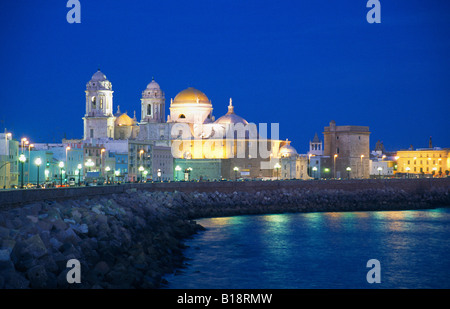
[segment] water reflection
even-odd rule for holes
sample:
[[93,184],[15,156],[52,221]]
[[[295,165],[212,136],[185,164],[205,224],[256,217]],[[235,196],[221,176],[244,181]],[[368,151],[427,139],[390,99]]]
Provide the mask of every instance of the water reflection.
[[[431,288],[450,288],[450,262],[447,258],[450,253],[450,228],[450,209],[440,210],[321,213],[282,214],[258,216],[241,216],[222,218],[203,219],[198,222],[208,229],[188,242],[189,248],[184,254],[191,259],[191,265],[181,276],[169,276],[170,288]],[[382,267],[382,284],[377,286],[368,284],[365,278],[367,272],[366,263],[371,258],[379,259]]]

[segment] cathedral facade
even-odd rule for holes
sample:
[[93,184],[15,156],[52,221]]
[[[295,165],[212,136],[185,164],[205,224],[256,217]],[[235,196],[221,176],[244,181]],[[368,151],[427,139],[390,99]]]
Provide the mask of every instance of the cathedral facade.
[[[86,85],[86,112],[83,118],[84,126],[84,138],[85,142],[94,140],[125,141],[134,145],[137,150],[136,155],[151,147],[169,151],[174,164],[161,163],[161,166],[170,166],[173,176],[180,171],[188,171],[197,178],[209,179],[234,178],[272,178],[280,176],[280,159],[290,159],[290,169],[283,172],[283,178],[298,178],[307,177],[307,172],[302,171],[304,164],[299,165],[300,158],[288,141],[283,141],[276,139],[261,138],[256,124],[250,122],[235,113],[235,106],[230,98],[228,105],[228,113],[216,119],[213,113],[212,101],[200,90],[190,87],[179,92],[170,102],[168,115],[166,117],[166,95],[154,78],[141,93],[140,122],[138,122],[135,113],[132,118],[126,113],[120,112],[120,106],[113,114],[113,92],[111,83],[99,69]],[[129,166],[130,173],[138,175],[138,165]],[[166,158],[167,154],[160,153],[157,157]],[[210,164],[210,168],[203,168],[200,164]],[[136,158],[130,158],[130,162],[140,161]]]

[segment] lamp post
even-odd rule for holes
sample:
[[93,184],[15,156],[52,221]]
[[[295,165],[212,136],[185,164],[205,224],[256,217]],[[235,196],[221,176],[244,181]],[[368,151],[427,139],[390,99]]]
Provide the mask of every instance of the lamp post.
[[161,178],[162,172],[161,174],[161,169],[158,169],[157,172],[157,176],[160,182],[161,182]]
[[116,170],[114,173],[116,179],[115,180],[117,183],[118,181],[118,177],[120,174],[120,170]]
[[29,183],[30,179],[29,181],[30,176],[31,164],[31,148],[34,147],[34,144],[32,144],[27,141],[26,140],[26,144],[28,144],[29,155],[28,164],[28,174],[27,183]]
[[90,159],[88,159],[86,163],[85,161],[85,167],[86,165],[89,169],[89,171],[91,171],[91,167],[94,166],[94,162]]
[[100,175],[103,176],[103,153],[106,151],[105,148],[102,148],[101,151],[101,162],[100,171]]
[[275,168],[277,171],[277,181],[279,178],[279,173],[281,166],[278,162],[277,162],[274,167],[275,167]]
[[78,186],[80,186],[80,182],[81,174],[82,165],[80,164],[77,165],[78,175]]
[[141,177],[140,182],[142,182],[143,174],[142,172],[144,171],[144,167],[142,166],[140,166],[139,169],[138,169],[141,174]]
[[176,172],[176,178],[179,182],[180,179],[179,178],[179,171],[181,171],[181,167],[177,165],[175,168]]
[[336,179],[336,158],[339,156],[336,154],[334,154],[334,175],[333,173],[334,179]]
[[377,169],[379,173],[379,178],[381,178],[381,172],[383,168],[382,168],[380,165]]
[[66,148],[66,161],[65,161],[67,165],[67,169],[69,170],[68,157],[68,152],[71,148],[72,147],[68,146]]
[[[329,170],[330,172],[329,168],[325,168],[324,171],[328,176]],[[327,176],[326,178],[328,178]]]
[[193,168],[189,167],[185,169],[185,173],[189,174],[188,175],[188,181],[190,181],[190,174],[192,170],[192,169]]
[[237,173],[239,170],[239,168],[238,167],[234,167],[233,169],[235,174],[235,180],[237,180]]
[[62,188],[62,173],[64,166],[64,162],[62,161],[59,162],[60,172],[60,184]]
[[312,169],[314,173],[314,179],[318,178],[317,177],[316,172],[317,172],[317,168],[315,165]]
[[406,167],[407,175],[408,180],[409,179],[409,175],[410,167]]
[[144,170],[143,173],[145,180],[146,183],[147,181],[147,177],[148,171],[146,170]]
[[363,162],[364,155],[362,153],[360,157],[361,159],[361,177],[362,179],[364,175]]
[[108,166],[107,165],[105,169],[106,173],[106,182],[108,185],[109,181],[109,175],[110,167]]
[[22,190],[24,186],[24,178],[23,176],[24,164],[26,160],[26,158],[24,154],[22,154],[19,156],[19,160],[21,163],[21,186]]
[[350,179],[350,174],[351,168],[349,167],[346,168],[348,175],[348,179]]
[[37,159],[36,157],[35,163],[37,167],[37,183],[36,188],[39,188],[39,174],[40,166],[42,163],[42,161],[40,157],[38,157]]

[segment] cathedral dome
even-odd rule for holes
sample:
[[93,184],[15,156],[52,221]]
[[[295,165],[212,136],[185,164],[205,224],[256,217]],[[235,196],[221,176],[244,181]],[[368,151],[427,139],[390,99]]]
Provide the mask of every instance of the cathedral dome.
[[105,75],[99,70],[95,73],[94,73],[91,79],[91,81],[106,81],[107,79]]
[[287,141],[286,144],[281,147],[280,146],[279,152],[279,156],[283,158],[284,157],[290,157],[298,154],[294,147],[293,147],[289,144],[291,143]]
[[126,114],[128,113],[123,113],[123,114],[116,118],[115,123],[116,126],[131,126],[135,125],[135,121],[130,117]]
[[230,98],[230,104],[228,107],[228,113],[221,117],[214,122],[217,124],[234,124],[241,123],[245,125],[249,124],[248,123],[245,119],[239,116],[234,113],[234,106],[232,105],[232,101]]
[[205,104],[211,105],[211,103],[206,95],[202,92],[192,87],[190,87],[178,93],[174,99],[172,103],[173,104]]

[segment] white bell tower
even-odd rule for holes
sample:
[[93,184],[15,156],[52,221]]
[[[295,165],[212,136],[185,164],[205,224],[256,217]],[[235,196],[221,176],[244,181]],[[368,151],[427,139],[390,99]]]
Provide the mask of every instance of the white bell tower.
[[109,138],[114,138],[114,122],[115,118],[113,115],[113,94],[111,82],[107,80],[106,77],[99,69],[92,77],[86,86],[86,113],[83,118],[84,122],[84,139]]
[[142,92],[141,105],[141,124],[148,123],[161,123],[165,122],[165,94],[160,88],[159,84],[152,78],[152,81],[148,84],[146,89]]

